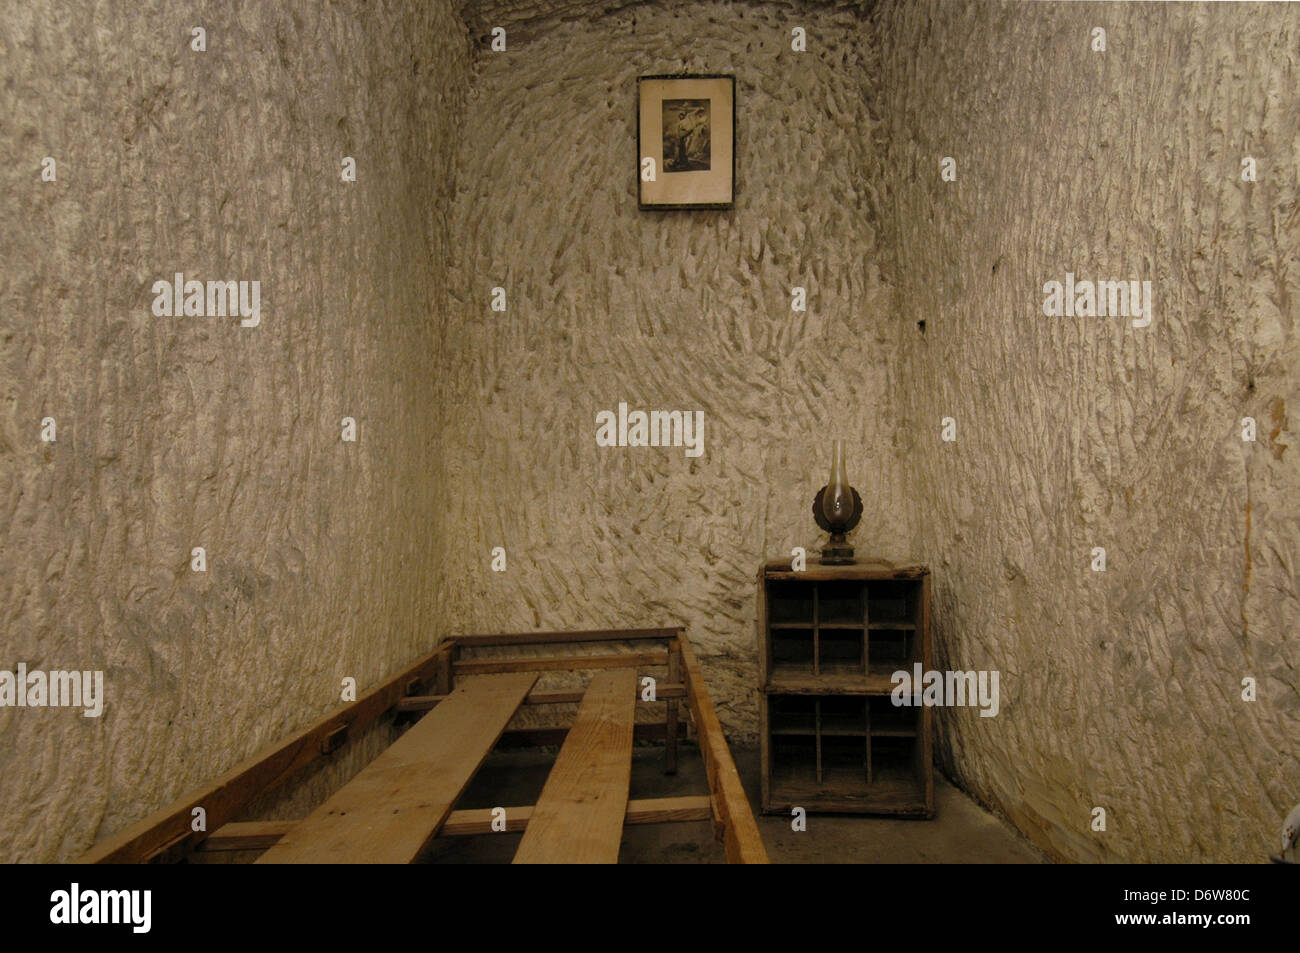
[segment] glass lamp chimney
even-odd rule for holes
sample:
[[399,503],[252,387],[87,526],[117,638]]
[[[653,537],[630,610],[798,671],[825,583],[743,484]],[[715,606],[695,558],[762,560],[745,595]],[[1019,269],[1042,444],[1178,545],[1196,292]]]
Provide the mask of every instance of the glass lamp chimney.
[[847,476],[844,455],[844,440],[833,440],[833,448],[831,470],[822,503],[823,513],[828,523],[840,530],[846,526],[854,511],[852,492]]

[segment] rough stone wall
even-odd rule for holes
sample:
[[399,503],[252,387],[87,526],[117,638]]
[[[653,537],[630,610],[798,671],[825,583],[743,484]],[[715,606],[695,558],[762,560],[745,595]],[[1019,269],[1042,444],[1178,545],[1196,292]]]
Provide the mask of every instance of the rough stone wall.
[[[756,572],[764,558],[789,557],[793,546],[820,547],[810,501],[827,476],[832,438],[846,439],[851,478],[864,497],[866,514],[855,538],[859,551],[905,559],[908,533],[893,449],[890,366],[892,318],[877,270],[877,242],[869,220],[870,186],[859,173],[872,132],[860,85],[861,18],[851,7],[675,3],[622,9],[587,21],[530,21],[523,43],[476,55],[473,97],[461,143],[453,230],[459,241],[446,328],[442,386],[448,566],[441,605],[451,632],[685,624],[697,646],[720,718],[734,739],[756,737]],[[733,211],[644,213],[636,208],[636,77],[677,71],[737,75],[737,189]],[[595,441],[597,411],[615,410],[622,400],[632,408],[705,411],[705,453],[693,460],[679,448],[600,448]],[[794,25],[814,38],[806,55],[789,49]],[[791,312],[791,287],[808,288],[808,313]],[[489,570],[493,546],[505,547],[507,572]],[[506,288],[507,312],[490,310],[491,288]]]
[[[73,3],[8,3],[0,20],[0,131],[5,228],[0,233],[0,667],[105,670],[107,706],[99,720],[68,709],[0,709],[0,861],[65,860],[338,703],[341,677],[353,676],[363,688],[433,645],[436,512],[435,318],[446,299],[447,222],[456,128],[470,77],[465,28],[447,3],[107,3],[83,17]],[[179,271],[193,279],[261,280],[261,325],[245,329],[233,318],[154,317],[152,284]],[[327,790],[356,760],[342,757],[315,775]],[[341,157],[356,157],[359,181],[341,182]],[[194,546],[207,550],[207,574],[189,571]],[[359,423],[357,443],[340,441],[344,415]],[[189,48],[194,25],[206,29],[207,52]],[[40,181],[44,156],[56,158],[56,182]],[[44,416],[56,419],[57,441],[39,439]]]
[[[1300,592],[1296,578],[1300,523],[1294,409],[1300,406],[1300,204],[1300,104],[1293,93],[1300,57],[1300,11],[1287,5],[930,3],[883,4],[871,22],[880,61],[870,63],[881,117],[866,175],[881,188],[888,278],[894,288],[907,416],[899,430],[920,556],[932,564],[940,666],[1001,670],[1002,713],[986,719],[971,708],[940,713],[943,761],[961,782],[1060,858],[1110,861],[1261,861],[1275,846],[1281,819],[1300,796]],[[1120,318],[1043,316],[1044,282],[1078,279],[1151,279],[1155,320],[1143,330]],[[957,159],[957,181],[939,181],[942,156]],[[1258,420],[1258,442],[1241,441],[1241,418]],[[1257,158],[1258,182],[1242,182],[1242,157]],[[944,416],[957,419],[957,442],[939,440]],[[1107,29],[1107,51],[1090,51],[1093,26]],[[1090,571],[1092,547],[1106,548],[1106,572]],[[1094,806],[1107,810],[1106,832],[1089,829]],[[1258,682],[1258,701],[1242,701],[1242,678]]]
[[[855,4],[422,4],[109,4],[89,23],[44,0],[9,7],[0,23],[6,229],[0,233],[0,667],[105,669],[106,714],[0,708],[0,860],[64,860],[332,706],[344,674],[366,686],[448,633],[494,629],[687,624],[732,738],[755,734],[754,575],[761,560],[820,545],[808,508],[840,435],[866,506],[858,550],[933,566],[939,666],[1000,670],[1002,713],[940,710],[940,752],[948,772],[1058,857],[1080,860],[1260,860],[1300,788],[1296,467],[1288,408],[1297,406],[1297,14],[1287,6],[884,2],[867,22]],[[736,73],[739,111],[737,207],[731,212],[638,212],[635,177],[635,77],[682,71]],[[1151,328],[1107,318],[1045,318],[1041,286],[1070,272],[1087,279],[1151,279],[1157,296]],[[263,322],[153,316],[151,285],[172,275],[262,281]],[[639,409],[704,410],[706,450],[597,448],[594,414],[624,401]],[[261,811],[298,815],[389,740],[381,726]],[[507,16],[509,51],[487,53],[482,33]],[[359,182],[339,182],[341,156],[357,157]],[[791,286],[808,287],[809,312],[790,312]],[[808,29],[809,53],[790,52],[790,27]],[[343,415],[361,425],[356,445],[338,440]],[[1240,181],[1242,155],[1258,159],[1259,182]],[[1107,28],[1107,52],[1088,50],[1090,27]],[[957,159],[957,182],[939,181],[939,157]],[[207,547],[208,573],[188,571],[195,545]],[[1258,442],[1240,441],[1241,417],[1259,421]],[[188,49],[194,25],[208,30],[208,52]],[[1258,679],[1259,701],[1239,700],[1244,676]],[[491,287],[507,289],[508,311],[489,310]],[[1106,547],[1107,572],[1089,571],[1092,547]],[[957,442],[938,439],[943,416],[957,419]],[[1107,808],[1107,832],[1088,829],[1094,806]],[[57,419],[57,442],[39,440],[43,416]],[[39,180],[45,155],[57,158],[57,182]],[[489,571],[495,545],[507,549],[507,572]]]

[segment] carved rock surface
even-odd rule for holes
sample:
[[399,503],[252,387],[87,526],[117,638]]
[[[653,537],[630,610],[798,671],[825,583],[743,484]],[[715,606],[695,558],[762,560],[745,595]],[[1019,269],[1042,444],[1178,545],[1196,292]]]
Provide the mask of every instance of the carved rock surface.
[[[66,860],[338,704],[344,675],[365,687],[429,648],[435,633],[435,434],[436,314],[446,299],[447,223],[456,128],[468,89],[470,51],[463,26],[445,3],[207,4],[198,9],[162,2],[107,2],[74,17],[74,5],[34,0],[7,6],[0,23],[0,132],[6,227],[0,233],[0,668],[104,670],[108,704],[98,720],[68,709],[0,709],[0,861]],[[154,317],[152,284],[179,271],[198,280],[261,280],[261,326],[243,329],[233,317]],[[299,789],[309,801],[375,752],[371,740],[352,747]],[[343,156],[357,158],[358,181],[341,182]],[[345,415],[359,423],[356,444],[340,441]],[[40,442],[40,421],[55,417],[57,442]],[[190,551],[207,551],[207,573],[190,572]],[[55,157],[57,181],[40,181],[42,157]],[[206,29],[206,53],[189,47],[194,25]]]
[[[1297,577],[1300,478],[1289,408],[1300,408],[1300,170],[1300,102],[1293,93],[1300,64],[1300,16],[1289,6],[934,3],[881,4],[871,23],[873,109],[882,114],[866,175],[882,192],[881,242],[902,336],[896,377],[903,385],[898,438],[919,556],[933,567],[938,666],[1001,671],[1001,712],[989,719],[970,708],[939,711],[940,750],[948,771],[1055,855],[1079,861],[1262,861],[1275,847],[1281,820],[1300,796],[1300,592]],[[1045,317],[1043,286],[1070,271],[1080,279],[1152,280],[1155,316],[1147,329],[1117,317]],[[938,440],[938,422],[949,415],[959,423],[956,443]],[[939,180],[943,155],[957,159],[956,182]],[[1242,182],[1242,157],[1257,158],[1258,182]],[[1258,442],[1241,441],[1241,419],[1258,420]],[[1090,49],[1092,27],[1106,28],[1107,52]],[[1090,830],[1093,807],[1106,809],[1107,831]],[[1106,572],[1090,570],[1093,547],[1106,550]],[[1257,680],[1258,701],[1241,700],[1246,676]]]
[[[452,232],[458,237],[440,380],[448,566],[439,603],[454,632],[685,625],[701,659],[720,719],[735,741],[757,738],[756,575],[761,561],[825,542],[810,514],[813,495],[828,477],[832,439],[845,438],[850,478],[864,498],[865,516],[853,539],[860,552],[905,559],[909,541],[889,404],[892,313],[880,277],[869,185],[861,175],[874,126],[862,87],[863,20],[851,10],[708,3],[634,6],[593,20],[533,23],[526,44],[477,55],[473,100],[462,131]],[[636,77],[679,72],[737,75],[737,194],[731,211],[643,212],[637,208]],[[681,448],[596,446],[596,413],[631,409],[704,411],[704,454],[692,459]],[[807,54],[791,52],[791,28],[799,24],[814,38]],[[495,545],[507,551],[507,572],[491,572],[489,554]],[[791,288],[807,288],[807,312],[792,312]],[[507,311],[490,310],[492,288],[505,288]]]
[[[686,624],[726,729],[737,742],[756,737],[755,575],[761,561],[823,544],[808,510],[840,436],[865,505],[857,552],[932,566],[938,667],[1000,671],[1001,713],[941,709],[937,749],[948,773],[1055,856],[1082,861],[1260,861],[1300,789],[1296,438],[1287,409],[1300,406],[1298,16],[1289,6],[909,2],[800,4],[574,2],[256,4],[189,11],[159,2],[102,3],[89,23],[49,0],[30,0],[0,17],[4,228],[0,243],[0,668],[104,669],[109,701],[100,720],[62,709],[0,709],[0,861],[63,861],[334,706],[344,675],[365,687],[447,636],[470,631]],[[737,207],[727,212],[641,212],[636,208],[636,76],[690,71],[738,76]],[[180,271],[195,279],[261,280],[263,321],[152,315],[152,283]],[[1154,322],[1043,316],[1043,284],[1077,278],[1153,281]],[[705,449],[596,447],[595,414],[630,408],[705,411]],[[250,815],[299,817],[389,741],[382,724]],[[206,547],[208,573],[189,572],[191,547]],[[339,441],[341,417],[357,418],[358,443]],[[486,49],[496,24],[508,29],[507,53]],[[790,51],[791,27],[806,29],[808,53]],[[808,312],[790,310],[792,287],[808,289]],[[339,181],[345,155],[357,158],[358,182]],[[56,157],[58,181],[40,182],[42,157]],[[507,572],[490,571],[491,547],[507,549]],[[42,417],[56,418],[58,441],[40,442]],[[191,27],[207,30],[207,53],[190,50]],[[1241,181],[1242,157],[1257,159],[1258,182]],[[956,159],[957,181],[940,181],[941,157]],[[1239,439],[1245,416],[1259,422],[1255,444]],[[1089,570],[1093,547],[1106,548],[1106,572]],[[1107,29],[1107,52],[1088,46],[1096,25]],[[1107,831],[1089,829],[1094,807],[1107,809]],[[490,310],[492,288],[506,289],[507,311]],[[957,441],[940,441],[942,418],[956,420]]]

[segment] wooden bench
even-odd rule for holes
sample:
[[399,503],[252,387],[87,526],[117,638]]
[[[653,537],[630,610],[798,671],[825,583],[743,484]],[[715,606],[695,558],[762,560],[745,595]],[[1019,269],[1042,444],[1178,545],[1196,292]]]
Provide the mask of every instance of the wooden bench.
[[[730,862],[766,863],[768,859],[692,648],[681,628],[458,636],[361,696],[90,850],[79,862],[154,862],[182,859],[200,850],[264,850],[259,863],[410,863],[437,837],[523,830],[515,863],[616,863],[624,825],[710,819]],[[385,751],[302,821],[238,821],[238,814],[257,797],[281,785],[311,763],[346,744],[349,736],[386,714],[420,719]],[[536,805],[505,808],[504,826],[494,811],[453,809],[493,746],[504,736],[544,743],[564,742]],[[665,739],[665,771],[676,771],[681,702],[699,742],[709,784],[708,796],[629,800],[633,740],[659,734]],[[576,703],[581,705],[570,728],[509,730],[508,724],[520,706]],[[657,680],[655,700],[666,705],[663,724],[634,724],[639,668],[666,668],[668,678]],[[585,691],[532,691],[540,671],[596,671]],[[586,646],[599,642],[634,642],[637,650],[599,654],[560,652],[558,646]],[[487,647],[496,653],[535,650],[554,654],[469,659],[467,653]],[[205,809],[209,831],[193,831],[190,821],[195,807]]]

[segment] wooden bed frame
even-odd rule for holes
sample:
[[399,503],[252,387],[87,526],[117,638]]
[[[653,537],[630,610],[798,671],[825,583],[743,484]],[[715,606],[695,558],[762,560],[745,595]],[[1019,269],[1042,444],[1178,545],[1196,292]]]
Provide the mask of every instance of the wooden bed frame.
[[[265,850],[258,863],[410,863],[437,837],[492,832],[494,809],[454,811],[455,804],[491,750],[504,735],[537,744],[563,744],[536,806],[505,808],[506,830],[523,832],[514,863],[615,863],[625,824],[710,820],[730,863],[768,863],[767,855],[685,629],[671,628],[458,636],[348,703],[91,849],[80,863],[133,863],[183,860],[191,851]],[[307,817],[297,822],[237,822],[236,817],[257,797],[281,785],[386,713],[409,713],[420,720]],[[679,700],[697,738],[710,788],[708,796],[628,800],[632,751],[635,738],[664,736],[666,773],[676,772],[678,739],[686,726],[679,717]],[[506,731],[519,706],[576,703],[580,707],[570,728]],[[664,724],[634,724],[635,706],[642,693],[636,672],[643,667],[667,667],[668,679],[655,684],[655,700],[665,704]],[[541,671],[594,671],[583,691],[532,691]],[[559,653],[557,645],[632,641],[637,650],[596,654]],[[556,654],[464,658],[464,650],[485,647],[510,650],[546,648]],[[192,830],[195,807],[206,815],[206,831]]]

